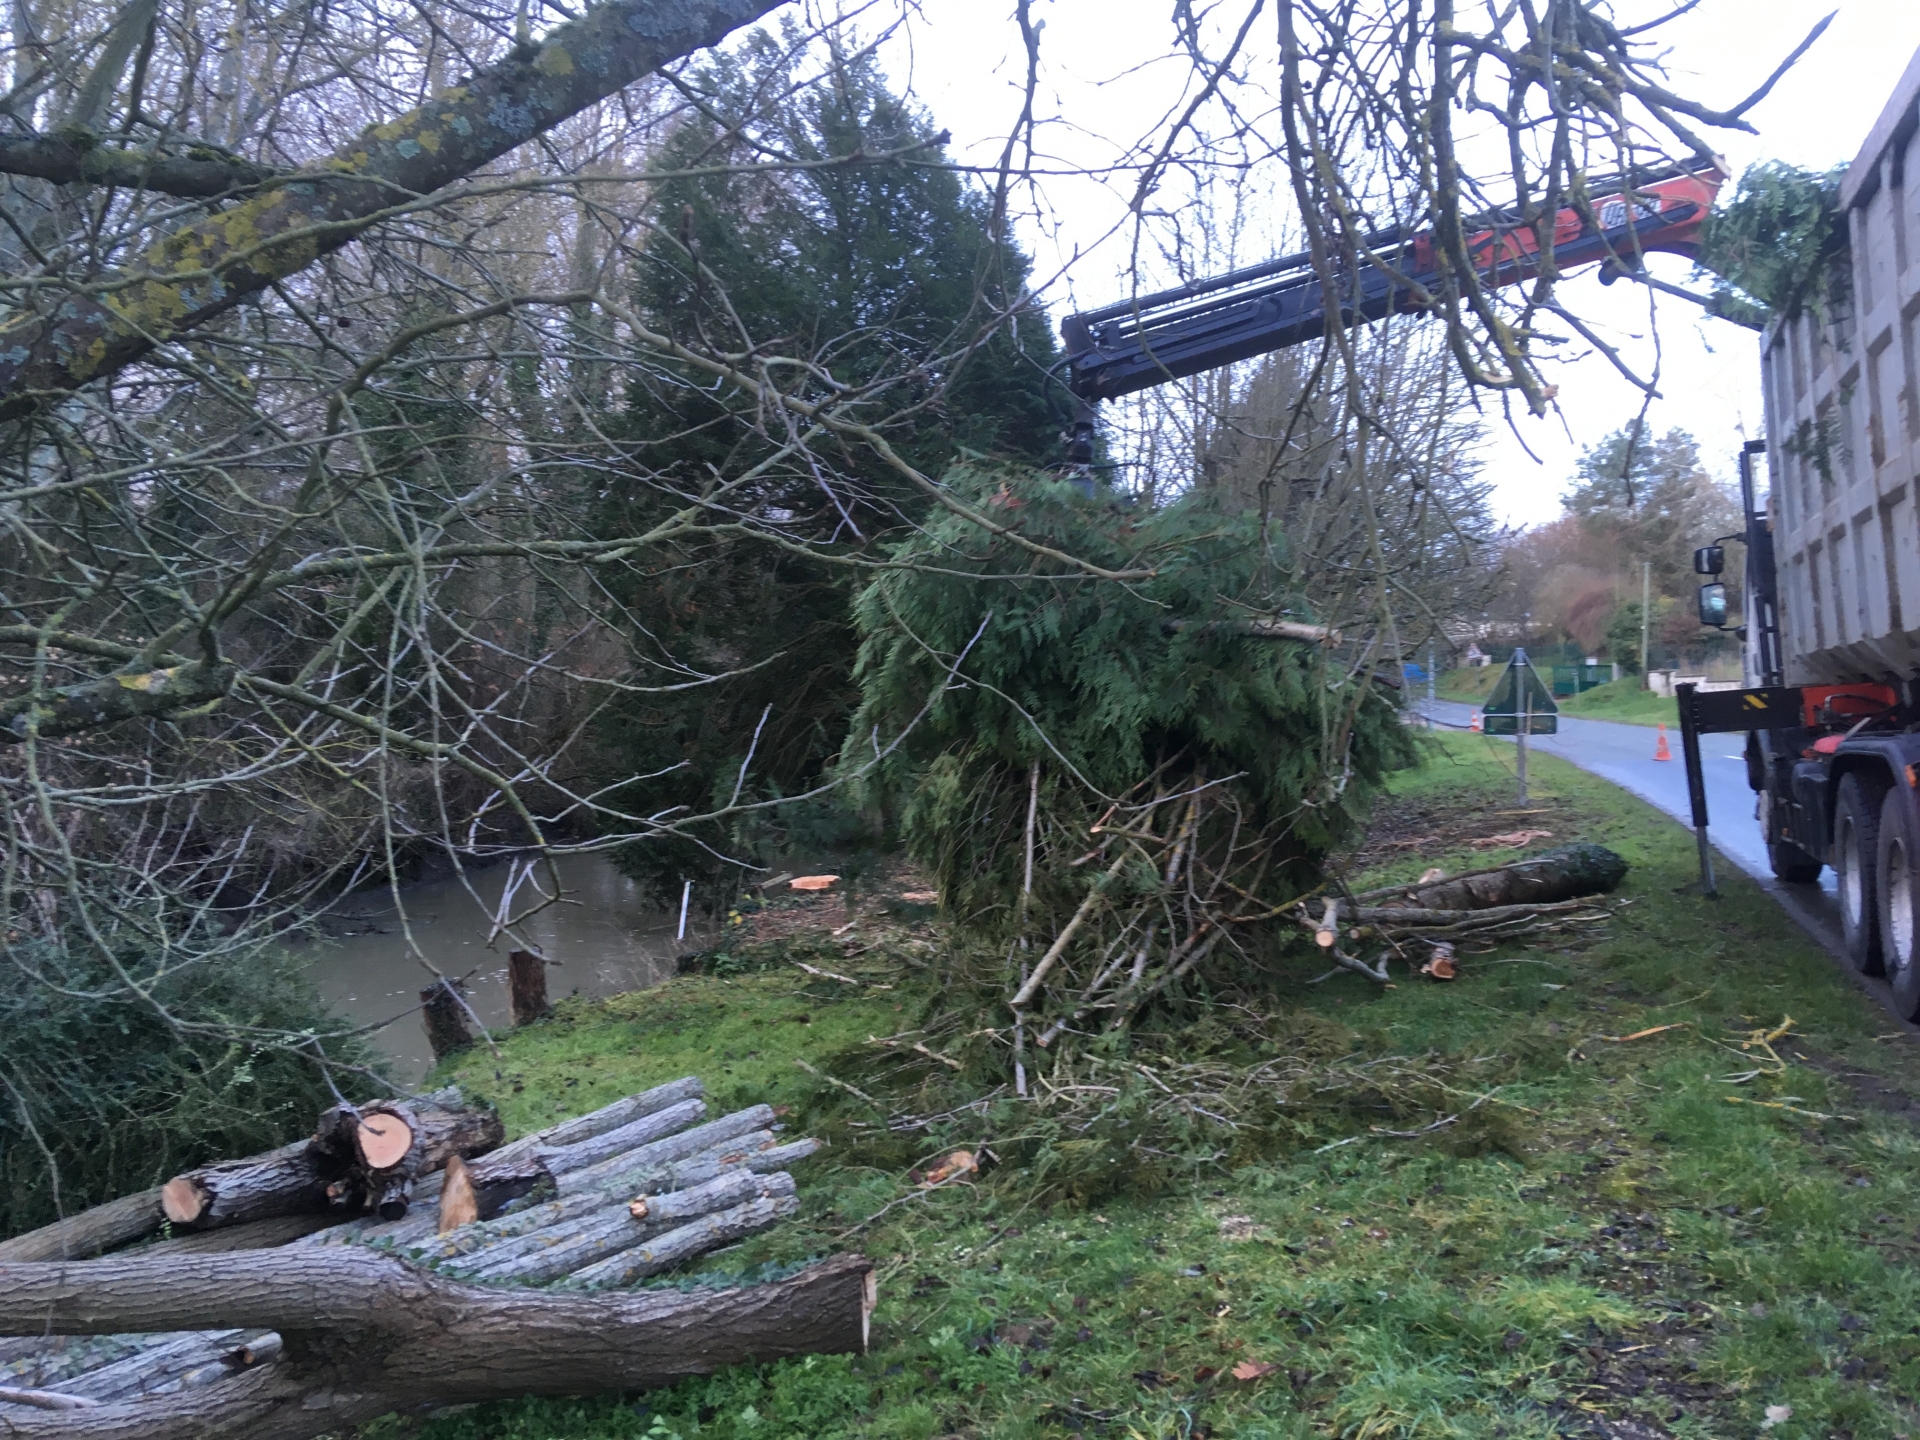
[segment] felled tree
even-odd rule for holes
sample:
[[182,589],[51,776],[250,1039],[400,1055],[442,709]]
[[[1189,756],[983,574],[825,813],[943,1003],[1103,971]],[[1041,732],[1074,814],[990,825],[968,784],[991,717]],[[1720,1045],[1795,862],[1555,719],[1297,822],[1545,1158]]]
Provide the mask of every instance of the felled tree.
[[1409,743],[1392,704],[1370,676],[1372,654],[1301,615],[1303,601],[1278,592],[1283,543],[1263,534],[1257,518],[1223,513],[1197,497],[1144,514],[1032,473],[961,468],[947,482],[1026,538],[1126,575],[1122,583],[1094,581],[977,529],[934,521],[859,598],[861,706],[842,763],[870,762],[875,736],[896,733],[949,671],[953,681],[882,769],[869,798],[896,806],[908,848],[935,875],[949,919],[996,958],[958,971],[948,994],[1011,1009],[1012,1025],[992,1033],[1022,1067],[1066,1038],[1124,1026],[1145,1007],[1208,982],[1259,946],[1280,908],[1316,883],[1324,857],[1351,835],[1366,798],[1385,772],[1407,759]]

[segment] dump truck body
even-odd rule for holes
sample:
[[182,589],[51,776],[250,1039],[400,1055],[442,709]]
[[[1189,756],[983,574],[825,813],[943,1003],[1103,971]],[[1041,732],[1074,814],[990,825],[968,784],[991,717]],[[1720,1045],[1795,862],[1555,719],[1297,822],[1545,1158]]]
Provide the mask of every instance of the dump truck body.
[[1841,194],[1848,242],[1850,294],[1834,305],[1804,305],[1773,323],[1763,341],[1762,366],[1771,483],[1770,516],[1780,599],[1779,624],[1785,683],[1796,685],[1911,679],[1920,673],[1920,384],[1920,123],[1920,56],[1915,59],[1846,176]]

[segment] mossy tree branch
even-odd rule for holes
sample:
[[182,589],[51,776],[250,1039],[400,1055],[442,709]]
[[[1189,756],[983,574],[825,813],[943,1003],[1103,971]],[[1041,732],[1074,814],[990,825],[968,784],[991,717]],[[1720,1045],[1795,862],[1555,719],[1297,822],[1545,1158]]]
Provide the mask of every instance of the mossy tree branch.
[[774,9],[779,0],[609,0],[507,57],[396,120],[370,127],[313,173],[289,179],[240,204],[159,239],[120,274],[79,290],[48,290],[40,302],[0,328],[0,418],[23,416],[42,402],[119,371],[170,337],[192,330],[349,242],[396,203],[436,191],[537,137],[653,70],[707,46]]

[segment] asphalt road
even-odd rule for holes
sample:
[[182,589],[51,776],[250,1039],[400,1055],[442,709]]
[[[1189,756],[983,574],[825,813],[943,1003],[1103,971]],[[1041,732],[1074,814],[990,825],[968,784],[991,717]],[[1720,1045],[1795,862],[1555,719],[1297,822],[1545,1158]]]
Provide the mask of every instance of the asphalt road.
[[[1852,981],[1891,1011],[1891,997],[1884,982],[1860,975],[1846,957],[1842,944],[1833,871],[1824,869],[1818,885],[1785,885],[1773,878],[1757,821],[1755,796],[1746,783],[1743,734],[1704,736],[1701,743],[1709,812],[1709,840],[1717,855],[1715,869],[1728,862],[1754,879],[1831,956]],[[1677,729],[1668,731],[1673,760],[1654,761],[1657,732],[1651,727],[1562,716],[1557,735],[1530,737],[1530,750],[1550,753],[1621,786],[1691,828],[1691,810]],[[1418,700],[1413,708],[1446,728],[1468,729],[1475,707],[1464,703]],[[1906,1025],[1907,1030],[1920,1035],[1920,1026]]]

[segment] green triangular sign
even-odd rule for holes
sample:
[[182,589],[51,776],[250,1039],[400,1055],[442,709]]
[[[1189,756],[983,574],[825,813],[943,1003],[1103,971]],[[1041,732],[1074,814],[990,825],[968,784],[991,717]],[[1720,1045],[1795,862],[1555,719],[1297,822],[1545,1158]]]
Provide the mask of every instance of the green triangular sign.
[[1520,734],[1524,717],[1526,732],[1531,735],[1557,734],[1558,708],[1550,689],[1530,663],[1523,649],[1517,649],[1482,712],[1484,733],[1496,735]]

